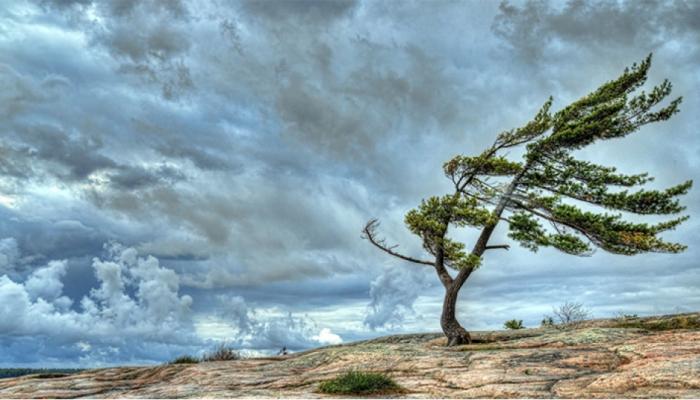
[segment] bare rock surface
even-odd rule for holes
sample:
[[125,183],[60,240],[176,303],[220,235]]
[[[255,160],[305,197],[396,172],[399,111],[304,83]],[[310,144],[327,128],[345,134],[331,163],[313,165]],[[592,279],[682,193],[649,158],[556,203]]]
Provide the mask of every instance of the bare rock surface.
[[475,344],[445,348],[440,334],[424,334],[391,336],[358,343],[322,348],[286,356],[229,361],[147,367],[127,367],[92,370],[73,375],[52,377],[28,376],[0,380],[0,398],[63,398],[86,397],[94,398],[117,397],[123,398],[238,397],[332,397],[317,392],[318,384],[348,370],[379,371],[390,375],[407,390],[400,397],[433,398],[497,397],[568,398],[700,398],[700,314],[687,314],[680,316],[589,321],[573,329],[528,329],[506,332],[481,332],[474,334]]

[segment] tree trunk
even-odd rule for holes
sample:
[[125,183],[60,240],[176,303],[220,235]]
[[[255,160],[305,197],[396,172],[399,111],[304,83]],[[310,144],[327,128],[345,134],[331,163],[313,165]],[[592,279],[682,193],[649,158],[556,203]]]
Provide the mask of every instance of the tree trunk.
[[471,343],[471,338],[469,334],[459,323],[456,318],[456,303],[459,291],[459,287],[454,284],[446,288],[441,319],[441,327],[448,340],[447,346],[454,346]]

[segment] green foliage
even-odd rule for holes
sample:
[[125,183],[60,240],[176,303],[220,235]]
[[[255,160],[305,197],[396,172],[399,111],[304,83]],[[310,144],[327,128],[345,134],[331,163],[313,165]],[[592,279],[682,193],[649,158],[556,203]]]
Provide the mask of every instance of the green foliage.
[[355,395],[384,394],[394,392],[400,392],[401,388],[393,379],[381,373],[354,371],[349,371],[333,379],[321,383],[319,389],[321,392],[330,394]]
[[645,83],[651,63],[651,55],[638,65],[635,64],[618,78],[603,85],[593,92],[556,113],[552,119],[552,133],[545,138],[528,146],[530,158],[537,157],[538,153],[561,149],[572,150],[582,148],[600,139],[608,139],[622,137],[648,123],[666,120],[678,111],[681,98],[673,100],[668,106],[656,111],[650,110],[671,93],[671,85],[667,80],[647,94],[643,92],[628,101],[628,96],[638,89]]
[[522,164],[518,162],[513,162],[502,156],[495,157],[484,154],[476,157],[470,157],[459,155],[444,164],[443,168],[447,176],[471,174],[475,173],[479,174],[495,176],[501,176],[514,175],[522,170]]
[[197,358],[189,355],[185,355],[178,357],[173,360],[168,363],[170,364],[195,364],[200,362],[201,361]]
[[510,217],[509,232],[508,236],[517,241],[524,247],[536,252],[540,246],[552,246],[566,253],[576,255],[581,255],[591,251],[590,246],[578,237],[573,234],[565,233],[558,233],[550,234],[546,232],[538,220],[530,214],[523,212],[519,212],[514,214]]
[[553,102],[553,98],[551,96],[544,104],[532,120],[522,127],[510,130],[502,133],[498,135],[495,144],[495,149],[500,149],[514,147],[531,141],[547,132],[551,126],[552,121],[552,117],[549,111]]
[[555,325],[554,318],[551,316],[544,316],[541,322],[541,327],[551,327]]
[[523,325],[523,321],[521,320],[511,319],[513,320],[509,320],[504,323],[504,327],[505,329],[514,330],[524,329],[525,328]]
[[408,212],[405,218],[405,223],[411,231],[423,239],[423,246],[425,250],[434,255],[440,252],[448,266],[457,269],[473,266],[478,266],[481,258],[465,253],[464,244],[453,241],[446,236],[447,230],[450,223],[458,227],[469,226],[483,226],[491,222],[492,218],[491,214],[487,209],[477,206],[477,201],[457,194],[440,197],[433,196],[422,202],[418,208]]

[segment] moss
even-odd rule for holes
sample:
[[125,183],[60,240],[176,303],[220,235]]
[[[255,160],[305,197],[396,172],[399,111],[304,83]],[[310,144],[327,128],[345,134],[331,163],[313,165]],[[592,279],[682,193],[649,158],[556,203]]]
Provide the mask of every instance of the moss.
[[333,379],[322,382],[319,387],[319,392],[330,394],[353,395],[383,394],[403,392],[403,390],[395,381],[386,375],[380,373],[356,371],[349,371]]
[[644,320],[633,318],[623,318],[617,322],[616,327],[623,328],[631,328],[642,329],[650,331],[660,331],[680,329],[700,329],[700,318],[696,316],[673,316],[675,317],[653,320]]

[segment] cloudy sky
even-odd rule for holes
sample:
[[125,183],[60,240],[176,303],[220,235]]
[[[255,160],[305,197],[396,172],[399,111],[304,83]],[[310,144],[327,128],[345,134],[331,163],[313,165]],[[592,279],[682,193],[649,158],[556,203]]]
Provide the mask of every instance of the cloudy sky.
[[[579,157],[617,166],[624,173],[651,172],[655,188],[697,178],[700,162],[700,1],[446,2],[311,1],[129,0],[4,0],[0,12],[0,366],[89,366],[162,362],[181,354],[200,354],[222,340],[251,353],[274,352],[283,346],[294,350],[400,332],[438,331],[442,289],[432,270],[390,259],[360,239],[360,230],[369,217],[381,218],[383,233],[409,255],[421,255],[420,242],[403,227],[403,215],[423,198],[450,190],[440,165],[455,154],[479,152],[497,133],[526,122],[551,94],[557,110],[622,72],[623,68],[654,52],[650,85],[668,77],[684,100],[680,115],[621,140],[598,144],[579,153]],[[517,248],[489,255],[461,292],[459,317],[468,329],[498,329],[506,319],[517,318],[532,326],[564,300],[581,302],[598,318],[620,313],[668,313],[700,309],[699,194],[694,188],[683,200],[692,219],[665,238],[690,245],[682,255],[611,256],[601,251],[581,259],[544,249],[536,254]],[[501,228],[495,239],[507,240]],[[473,231],[460,236],[472,241]]]

